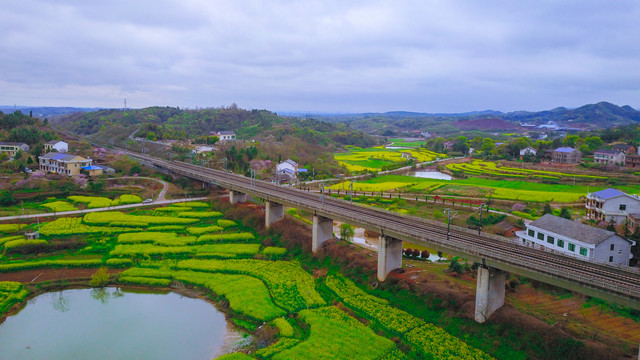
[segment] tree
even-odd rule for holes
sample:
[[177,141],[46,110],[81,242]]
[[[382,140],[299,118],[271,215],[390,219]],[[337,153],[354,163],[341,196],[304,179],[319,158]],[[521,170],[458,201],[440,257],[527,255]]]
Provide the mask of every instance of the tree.
[[16,203],[16,201],[14,197],[12,192],[6,189],[2,190],[0,190],[0,205],[5,206],[12,205]]
[[552,209],[549,203],[546,203],[544,206],[542,213],[542,215],[548,214],[552,214]]
[[106,285],[109,281],[109,275],[106,268],[102,267],[96,271],[97,272],[93,274],[91,279],[89,285],[93,287],[102,287]]
[[572,219],[571,214],[568,208],[564,207],[562,207],[559,216],[563,218],[571,220]]
[[463,267],[459,262],[457,257],[456,257],[451,260],[450,265],[448,269],[450,271],[452,271],[459,275],[463,273],[464,272],[464,268]]
[[606,230],[613,231],[615,232],[616,230],[615,224],[616,225],[614,218],[612,217],[609,222],[606,228]]
[[354,229],[351,225],[346,223],[342,223],[340,226],[340,237],[341,239],[346,241],[350,241],[353,239],[354,233]]

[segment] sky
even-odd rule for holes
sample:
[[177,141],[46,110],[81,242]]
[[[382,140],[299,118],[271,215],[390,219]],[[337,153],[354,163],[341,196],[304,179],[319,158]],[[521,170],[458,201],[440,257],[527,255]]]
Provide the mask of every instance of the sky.
[[482,110],[535,111],[607,101],[640,109],[640,3],[636,0],[597,1],[587,0],[460,1],[456,0],[321,1],[179,0],[94,1],[74,0],[3,0],[0,15],[0,105],[63,106],[122,108],[126,97],[127,107],[174,106],[185,108],[228,106],[235,102],[240,108],[295,112],[363,112],[408,111],[448,113]]

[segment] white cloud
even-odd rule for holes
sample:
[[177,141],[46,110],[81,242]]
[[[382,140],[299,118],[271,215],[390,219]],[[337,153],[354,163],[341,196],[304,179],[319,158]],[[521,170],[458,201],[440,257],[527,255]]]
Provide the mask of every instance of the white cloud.
[[637,25],[640,3],[628,0],[605,3],[598,1],[489,1],[473,3],[458,1],[204,1],[107,1],[103,2],[25,0],[4,4],[0,17],[0,80],[0,102],[9,104],[119,107],[124,96],[132,106],[175,105],[184,107],[215,106],[236,102],[242,107],[278,110],[365,111],[403,110],[445,112],[491,109],[505,110],[533,110],[578,105],[603,100],[640,107],[640,29]]

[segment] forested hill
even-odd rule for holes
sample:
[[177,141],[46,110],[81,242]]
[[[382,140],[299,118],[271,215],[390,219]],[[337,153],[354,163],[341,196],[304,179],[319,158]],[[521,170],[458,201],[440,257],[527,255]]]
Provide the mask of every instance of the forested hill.
[[[330,123],[309,119],[302,119],[283,117],[266,110],[246,110],[232,107],[187,110],[171,107],[154,107],[139,109],[115,110],[115,109],[67,115],[55,120],[56,124],[68,130],[95,139],[105,139],[104,135],[114,136],[113,129],[117,128],[120,136],[129,135],[136,131],[136,136],[155,140],[170,139],[185,140],[207,135],[210,131],[234,130],[238,139],[263,139],[271,136],[280,142],[284,136],[296,136],[310,143],[328,146],[333,145],[353,145],[365,147],[376,143],[375,139],[344,124],[338,123]],[[122,137],[115,142],[127,139]]]
[[520,111],[505,113],[490,110],[464,113],[438,114],[407,112],[398,112],[350,114],[316,114],[312,116],[325,121],[347,123],[355,129],[387,136],[395,135],[404,130],[424,130],[444,134],[453,134],[460,131],[473,129],[484,130],[516,129],[520,124],[537,125],[545,124],[551,121],[562,127],[588,129],[603,129],[623,125],[636,124],[640,122],[640,111],[627,105],[619,106],[606,102],[600,102],[595,104],[589,104],[573,109],[562,107],[538,112]]

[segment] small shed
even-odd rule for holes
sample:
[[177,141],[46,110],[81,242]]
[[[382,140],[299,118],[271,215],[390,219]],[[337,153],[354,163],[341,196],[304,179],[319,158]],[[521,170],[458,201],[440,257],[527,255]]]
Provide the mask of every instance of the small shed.
[[81,169],[87,172],[89,176],[98,176],[103,174],[103,170],[102,167],[92,165],[90,166],[81,167]]
[[512,224],[505,220],[504,220],[500,222],[495,225],[500,228],[501,235],[505,236],[506,237],[517,237],[516,232],[519,231],[524,230]]

